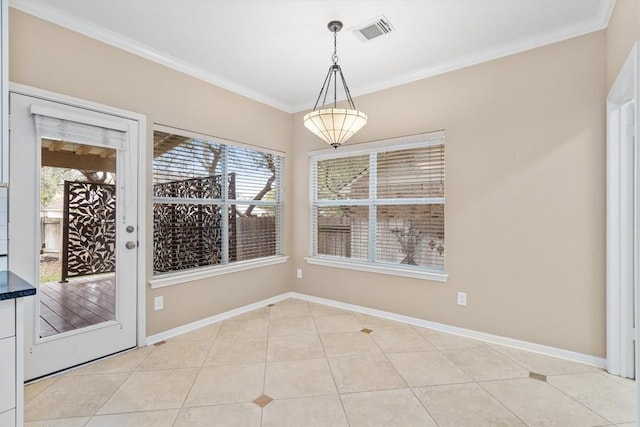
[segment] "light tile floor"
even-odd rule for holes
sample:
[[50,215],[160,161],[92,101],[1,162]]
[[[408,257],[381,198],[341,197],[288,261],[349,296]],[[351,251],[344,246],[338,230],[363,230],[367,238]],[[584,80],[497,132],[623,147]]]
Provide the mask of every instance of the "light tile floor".
[[467,426],[633,426],[636,418],[634,382],[609,375],[597,368],[482,342],[312,303],[290,299],[177,337],[160,344],[131,351],[63,374],[36,382],[25,387],[26,426],[103,427],[266,426],[412,426],[462,427]]

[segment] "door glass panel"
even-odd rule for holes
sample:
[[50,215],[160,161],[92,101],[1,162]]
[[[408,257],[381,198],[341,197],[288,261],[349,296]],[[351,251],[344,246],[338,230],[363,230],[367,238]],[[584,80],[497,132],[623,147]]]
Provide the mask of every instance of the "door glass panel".
[[102,147],[49,139],[41,139],[40,200],[40,228],[41,242],[39,267],[40,337],[46,337],[90,326],[115,319],[116,307],[116,221],[116,150]]

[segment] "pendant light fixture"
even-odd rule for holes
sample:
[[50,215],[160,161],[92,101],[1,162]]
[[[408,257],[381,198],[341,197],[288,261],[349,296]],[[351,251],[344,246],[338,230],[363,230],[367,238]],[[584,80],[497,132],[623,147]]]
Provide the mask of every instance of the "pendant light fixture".
[[[312,111],[303,117],[305,127],[335,148],[344,143],[367,123],[367,114],[356,109],[345,80],[341,68],[338,64],[337,47],[337,32],[341,30],[344,25],[339,21],[332,21],[328,23],[328,29],[334,34],[334,51],[332,57],[332,62],[316,102]],[[337,92],[338,76],[342,83],[347,100],[348,108],[337,108]],[[333,106],[324,107],[331,87],[333,87]],[[323,102],[318,109],[321,98]]]

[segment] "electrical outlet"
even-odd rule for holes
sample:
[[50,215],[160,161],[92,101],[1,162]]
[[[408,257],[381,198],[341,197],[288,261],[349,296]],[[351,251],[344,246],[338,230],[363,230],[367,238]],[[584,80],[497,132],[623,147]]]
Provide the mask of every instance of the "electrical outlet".
[[164,305],[163,302],[163,296],[158,296],[154,298],[154,311],[162,310]]
[[458,292],[457,295],[457,304],[461,306],[466,306],[467,304],[467,294],[464,292]]
[[301,279],[302,277],[302,269],[300,268],[298,268],[296,272],[296,275],[298,279]]

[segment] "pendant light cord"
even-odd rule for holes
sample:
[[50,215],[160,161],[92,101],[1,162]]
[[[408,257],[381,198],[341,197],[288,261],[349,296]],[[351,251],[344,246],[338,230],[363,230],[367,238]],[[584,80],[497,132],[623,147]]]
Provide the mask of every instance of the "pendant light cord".
[[330,66],[313,109],[315,112],[322,99],[322,108],[325,105],[330,91],[330,86],[333,84],[334,103],[333,108],[337,108],[337,98],[338,72],[340,75],[340,81],[343,86],[349,108],[356,109],[349,90],[339,65],[338,66],[337,43],[337,32],[342,28],[342,24],[338,27],[332,27],[331,22],[329,27],[334,36],[334,50],[332,56],[332,65]]
[[[334,49],[331,57],[332,61],[321,88],[312,111],[305,115],[303,120],[304,126],[333,147],[336,148],[349,139],[352,135],[360,130],[367,122],[368,118],[366,114],[356,109],[340,66],[338,65],[337,42],[337,32],[343,28],[343,22],[334,20],[328,23],[327,27],[333,33],[334,41],[333,45]],[[338,79],[344,88],[348,108],[337,108],[337,93]],[[333,90],[333,106],[324,107],[332,88]],[[318,108],[321,101],[320,111]]]
[[336,65],[338,61],[337,48],[337,31],[333,31],[334,37],[334,51],[332,57],[333,64]]
[[338,60],[337,51],[337,30],[333,30],[334,40],[334,52],[332,57],[333,63],[333,69],[334,91],[334,108],[338,107],[337,106],[337,71],[339,70],[339,66],[337,64]]

